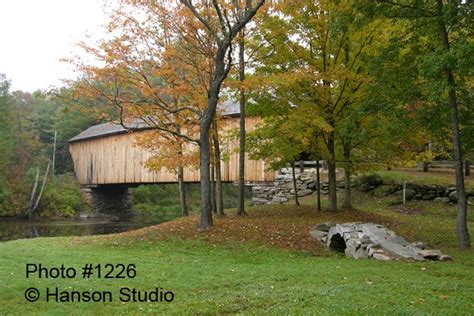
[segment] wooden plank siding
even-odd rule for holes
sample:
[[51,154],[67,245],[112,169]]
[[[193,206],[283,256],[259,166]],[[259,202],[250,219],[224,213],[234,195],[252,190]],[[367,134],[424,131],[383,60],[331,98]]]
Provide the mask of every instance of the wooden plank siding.
[[[137,137],[150,131],[144,130],[117,134],[71,142],[68,147],[74,163],[75,176],[81,185],[114,184],[169,183],[177,182],[177,175],[164,168],[158,171],[149,171],[144,164],[152,155],[149,151],[136,145]],[[238,140],[221,142],[221,148],[228,159],[221,161],[222,180],[228,182],[238,181]],[[275,172],[266,169],[265,162],[252,160],[246,154],[246,165],[245,180],[249,182],[256,182],[273,181]],[[219,129],[221,138],[232,129],[238,129],[239,123],[239,117],[225,117]],[[185,167],[185,182],[199,182],[199,170]],[[257,116],[246,119],[246,130],[252,130],[260,120]]]

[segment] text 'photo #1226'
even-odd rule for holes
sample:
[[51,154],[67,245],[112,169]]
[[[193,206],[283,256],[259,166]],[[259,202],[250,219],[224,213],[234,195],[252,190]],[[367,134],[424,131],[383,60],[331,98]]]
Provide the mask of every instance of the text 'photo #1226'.
[[305,0],[283,1],[259,0],[44,0],[0,1],[0,25],[3,45],[0,51],[0,315],[444,315],[474,315],[474,256],[470,238],[474,225],[474,0]]

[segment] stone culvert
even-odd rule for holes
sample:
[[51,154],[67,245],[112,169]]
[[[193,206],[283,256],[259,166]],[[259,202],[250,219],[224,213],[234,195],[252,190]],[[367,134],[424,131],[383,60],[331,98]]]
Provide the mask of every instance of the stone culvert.
[[314,238],[326,244],[329,249],[345,253],[346,256],[358,259],[367,258],[371,258],[379,260],[410,259],[419,261],[430,260],[437,260],[444,261],[453,260],[450,256],[444,255],[438,250],[433,250],[427,249],[426,245],[420,242],[411,243],[382,225],[371,223],[363,223],[359,222],[339,224],[329,222],[322,224],[317,224],[309,234]]

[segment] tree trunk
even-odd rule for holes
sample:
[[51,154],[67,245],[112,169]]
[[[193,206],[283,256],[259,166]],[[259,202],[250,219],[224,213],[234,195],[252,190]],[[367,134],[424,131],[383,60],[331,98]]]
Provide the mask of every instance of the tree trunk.
[[330,157],[331,158],[327,161],[328,167],[328,180],[329,192],[328,196],[329,202],[329,210],[333,212],[337,211],[337,192],[336,173],[335,152],[335,148],[334,131],[330,131],[328,137],[328,145],[327,145]]
[[[245,12],[231,25],[227,24],[228,32],[227,36],[217,41],[217,49],[213,57],[213,62],[210,69],[212,73],[209,83],[209,89],[207,95],[207,108],[204,112],[200,120],[200,174],[201,196],[201,212],[200,227],[204,229],[212,226],[212,210],[210,200],[211,187],[209,166],[210,158],[209,129],[216,112],[217,104],[222,83],[227,76],[231,66],[231,55],[226,55],[229,49],[235,36],[254,16],[259,8],[264,4],[265,0],[259,0],[253,7],[251,1],[246,2]],[[194,16],[200,19],[202,18],[191,1],[181,1],[185,6],[190,9]],[[217,8],[221,6],[215,1]],[[228,63],[226,66],[226,57],[228,57]],[[226,28],[222,23],[222,27]],[[206,22],[201,24],[208,24]]]
[[216,193],[216,189],[215,174],[215,164],[213,163],[211,163],[211,198],[212,212],[215,214],[217,214]]
[[345,183],[344,192],[344,208],[348,209],[352,208],[351,201],[351,175],[350,156],[350,152],[346,150],[344,150],[344,158],[345,162],[344,173],[344,179]]
[[50,169],[51,161],[48,161],[48,163],[43,180],[39,194],[33,207],[31,211],[32,212],[36,211],[38,207],[42,197],[43,192],[47,182],[49,170]]
[[300,160],[299,163],[299,167],[301,175],[303,173],[304,173],[305,168],[304,161],[305,160]]
[[429,170],[429,163],[427,162],[423,162],[423,172],[428,172]]
[[57,135],[57,131],[55,129],[54,134],[53,147],[52,164],[52,178],[54,178],[55,174],[55,170],[56,152]]
[[209,124],[203,119],[201,119],[200,126],[200,190],[201,199],[200,204],[201,212],[200,223],[199,227],[202,229],[210,228],[213,224],[212,214],[211,195],[210,165],[210,152],[209,129]]
[[316,182],[317,188],[317,210],[320,211],[321,211],[321,199],[320,186],[321,188],[320,179],[320,169],[319,158],[316,162]]
[[[445,69],[445,73],[449,89],[448,94],[449,104],[451,111],[451,123],[453,144],[455,160],[456,181],[457,197],[457,216],[456,223],[458,244],[461,249],[466,249],[470,247],[470,239],[467,224],[467,207],[465,189],[463,168],[462,159],[462,152],[460,138],[458,115],[458,109],[455,89],[456,85],[452,69],[448,67]],[[446,26],[443,13],[443,0],[437,0],[437,9],[439,30],[442,43],[446,53],[449,53],[450,47]]]
[[218,121],[214,120],[213,125],[213,134],[214,150],[215,172],[215,189],[216,211],[217,215],[223,216],[224,214],[222,182],[221,171],[221,156],[219,143],[218,130],[217,122]]
[[292,175],[293,185],[295,197],[295,205],[299,206],[300,205],[298,197],[298,193],[296,179],[295,168],[295,164],[293,160],[291,163]]
[[[245,92],[242,86],[240,90],[239,109],[240,107],[239,134],[239,169],[238,192],[238,198],[237,215],[247,215],[245,208],[245,140],[246,135],[245,122],[246,117],[245,112]],[[245,78],[245,72],[244,49],[244,30],[243,28],[240,35],[239,48],[239,80],[242,85]]]
[[346,167],[344,170],[345,185],[344,194],[344,208],[348,209],[352,208],[351,201],[351,173],[350,169]]
[[39,168],[36,168],[36,172],[35,181],[33,185],[31,193],[27,211],[28,219],[30,219],[32,210],[33,209],[35,200],[36,192],[39,180]]
[[187,208],[186,198],[185,193],[184,172],[184,169],[181,165],[178,168],[178,181],[179,195],[181,212],[182,216],[188,216],[189,214]]

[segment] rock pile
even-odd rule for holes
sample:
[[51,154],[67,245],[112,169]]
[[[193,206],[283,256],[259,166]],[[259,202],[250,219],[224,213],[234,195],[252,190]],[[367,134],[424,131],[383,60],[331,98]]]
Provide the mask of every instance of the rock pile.
[[[274,182],[256,185],[252,187],[252,199],[253,205],[274,204],[279,204],[287,202],[294,198],[295,194],[292,177],[291,169],[285,168],[280,171],[280,174],[276,176]],[[315,171],[309,169],[302,173],[298,173],[296,176],[297,191],[298,197],[301,197],[309,195],[316,191],[317,187]],[[328,183],[321,183],[321,194],[328,194]]]
[[445,261],[452,260],[451,256],[442,255],[440,251],[427,249],[423,243],[419,242],[411,243],[407,241],[402,237],[397,235],[392,231],[381,225],[370,223],[362,223],[358,222],[352,223],[338,224],[330,222],[316,225],[309,234],[314,238],[326,244],[328,248],[345,253],[346,256],[358,259],[363,258],[373,258],[379,260],[408,259],[413,259],[418,261],[431,260],[436,260]]

